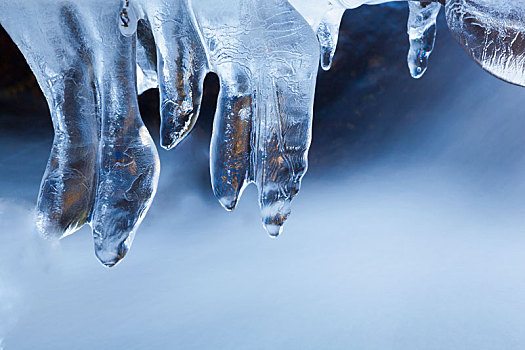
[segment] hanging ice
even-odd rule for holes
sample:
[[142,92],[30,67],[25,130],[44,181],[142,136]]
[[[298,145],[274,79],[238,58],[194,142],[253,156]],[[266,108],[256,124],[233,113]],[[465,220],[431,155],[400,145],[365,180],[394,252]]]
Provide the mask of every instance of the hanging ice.
[[408,64],[410,72],[413,78],[421,78],[426,71],[428,66],[428,59],[433,50],[436,36],[436,20],[442,5],[436,2],[433,3],[429,2],[409,1],[409,8],[408,33],[409,36],[410,46],[408,56]]
[[[289,214],[291,201],[298,191],[307,166],[307,154],[310,142],[314,90],[319,58],[324,69],[329,69],[336,49],[340,22],[345,9],[386,2],[382,0],[145,0],[27,0],[14,1],[0,0],[0,21],[20,48],[34,72],[48,102],[55,129],[55,139],[39,196],[37,212],[40,229],[45,235],[60,237],[70,234],[86,223],[92,225],[97,257],[107,266],[115,265],[128,251],[137,228],[148,209],[156,190],[159,164],[155,147],[139,116],[136,94],[158,85],[160,90],[161,144],[168,149],[174,147],[192,130],[199,112],[204,78],[209,71],[217,73],[221,85],[211,144],[211,176],[214,193],[226,209],[233,210],[247,183],[257,184],[264,226],[272,236],[277,236]],[[455,37],[481,66],[498,77],[516,84],[525,85],[524,3],[518,1],[474,0],[447,0],[445,4],[448,24]],[[441,4],[430,2],[410,2],[409,32],[411,47],[408,59],[412,75],[417,78],[423,74],[434,43],[436,18]],[[32,21],[20,21],[20,14]]]
[[[205,51],[188,0],[169,1],[155,0],[139,0],[134,3],[141,17],[147,22],[139,33],[139,37],[143,37],[140,47],[152,57],[151,50],[156,48],[156,67],[158,83],[160,92],[161,120],[161,143],[164,148],[170,149],[178,144],[192,129],[197,119],[200,108],[204,78],[208,70],[208,64]],[[147,60],[139,59],[139,66],[145,74],[153,76],[152,66]],[[150,30],[152,34],[151,40],[146,39]]]
[[[156,190],[159,170],[159,162],[155,147],[139,116],[137,98],[135,64],[135,39],[120,36],[116,16],[121,5],[119,1],[93,0],[88,2],[41,0],[37,1],[0,1],[0,21],[23,53],[35,75],[48,102],[55,130],[55,136],[50,158],[42,183],[37,206],[38,225],[44,234],[59,237],[72,233],[86,223],[92,224],[96,255],[108,267],[116,264],[128,251],[136,229],[146,213]],[[21,21],[21,13],[31,21]]]
[[[193,2],[180,1],[166,8],[166,3],[144,1],[138,3],[151,27],[157,48],[159,85],[161,93],[162,144],[169,149],[190,132],[198,113],[204,77],[209,70],[218,74],[221,86],[211,145],[210,164],[213,190],[222,205],[230,211],[234,208],[245,186],[252,181],[257,184],[263,220],[268,233],[277,236],[290,212],[290,202],[298,191],[306,168],[306,155],[310,142],[313,99],[318,62],[318,45],[315,37],[302,17],[285,0],[268,0],[262,5],[256,0],[231,0],[226,7],[222,2],[201,0]],[[175,16],[181,20],[175,22],[171,19]]]
[[290,0],[290,3],[297,9],[310,25],[318,38],[321,51],[321,67],[325,70],[329,70],[336,50],[338,41],[340,24],[344,13],[347,9],[354,9],[363,5],[373,5],[385,3],[392,1],[407,1],[405,0]]
[[321,53],[320,59],[321,63],[321,67],[325,70],[329,70],[336,50],[339,33],[339,29],[341,20],[346,8],[345,4],[341,1],[337,0],[291,0],[290,2],[301,14],[305,18],[316,34],[319,42]]
[[[456,40],[462,45],[472,58],[486,70],[498,77],[509,82],[520,85],[525,85],[525,54],[524,31],[525,5],[524,1],[502,0],[431,0],[427,1],[408,1],[410,11],[408,29],[410,40],[410,47],[408,62],[412,76],[419,79],[426,71],[429,56],[433,50],[436,28],[436,21],[441,5],[445,5],[448,25]],[[290,0],[317,33],[321,48],[321,62],[324,69],[329,69],[337,43],[339,22],[345,9],[351,9],[365,4],[370,5],[388,2],[381,0]]]
[[270,235],[277,236],[290,212],[290,202],[297,193],[307,166],[306,159],[310,143],[314,93],[319,53],[317,41],[304,19],[285,0],[266,0],[262,6],[258,0],[234,0],[227,6],[213,0],[193,2],[193,8],[208,54],[211,69],[218,74],[221,86],[211,145],[211,166],[212,186],[215,194],[226,209],[234,208],[246,184],[253,181],[257,184],[264,225]]
[[457,40],[472,58],[486,70],[499,78],[514,84],[525,86],[525,2],[521,0],[446,0],[446,16],[449,28]]

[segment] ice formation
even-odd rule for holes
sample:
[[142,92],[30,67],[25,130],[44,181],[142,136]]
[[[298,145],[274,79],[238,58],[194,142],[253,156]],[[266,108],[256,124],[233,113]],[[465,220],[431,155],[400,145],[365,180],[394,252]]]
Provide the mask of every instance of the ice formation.
[[[307,165],[307,154],[310,143],[314,90],[319,61],[322,69],[329,69],[336,50],[340,22],[345,10],[389,1],[383,0],[123,0],[26,0],[14,1],[0,0],[0,22],[20,48],[34,72],[48,102],[55,129],[55,139],[40,191],[37,208],[38,225],[44,235],[62,237],[72,233],[86,223],[92,225],[96,255],[105,266],[112,266],[119,262],[129,249],[136,229],[145,215],[155,194],[160,166],[155,147],[139,116],[137,94],[156,86],[160,89],[161,145],[170,150],[187,136],[195,124],[199,113],[204,79],[208,72],[216,72],[221,82],[211,144],[210,164],[213,192],[226,209],[233,210],[247,183],[255,183],[258,188],[263,224],[270,235],[277,236],[290,213],[291,200],[298,193]],[[441,0],[409,2],[408,32],[410,43],[408,62],[411,75],[417,79],[425,73],[434,44],[438,12],[444,4],[448,24],[456,39],[483,68],[502,79],[521,85],[525,84],[524,4],[518,1],[484,0]],[[20,14],[32,20],[21,21]]]
[[[137,98],[135,64],[135,40],[120,35],[117,19],[120,8],[120,1],[94,0],[84,2],[47,0],[31,1],[0,1],[0,22],[23,53],[35,75],[48,103],[55,130],[55,136],[47,168],[42,181],[37,207],[37,224],[44,235],[59,237],[71,234],[87,222],[92,225],[96,255],[105,266],[113,266],[125,255],[130,246],[137,228],[147,211],[156,190],[159,172],[159,161],[155,146],[139,115]],[[20,14],[31,20],[21,20]]]
[[446,0],[446,16],[449,29],[458,41],[472,58],[486,70],[501,79],[525,87],[525,2],[521,0]]
[[428,66],[428,59],[433,50],[436,36],[436,20],[441,8],[441,4],[436,2],[409,2],[409,7],[408,32],[410,44],[409,54],[407,59],[410,72],[413,78],[421,78],[426,71]]

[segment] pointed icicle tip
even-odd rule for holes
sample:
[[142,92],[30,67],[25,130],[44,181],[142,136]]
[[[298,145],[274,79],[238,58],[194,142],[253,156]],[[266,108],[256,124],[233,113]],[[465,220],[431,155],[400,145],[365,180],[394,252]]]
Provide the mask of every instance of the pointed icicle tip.
[[160,133],[161,141],[161,145],[164,149],[169,150],[173,149],[185,139],[192,129],[195,121],[196,115],[193,108],[186,108],[186,110],[181,110],[180,106],[172,101],[168,100],[163,103],[161,109],[161,129]]
[[273,238],[277,238],[281,234],[283,230],[283,226],[289,216],[291,212],[291,200],[279,200],[267,205],[263,205],[261,209],[262,219],[263,224],[268,234]]
[[109,268],[116,266],[126,255],[130,249],[133,238],[133,234],[125,235],[122,236],[122,239],[115,240],[107,238],[106,239],[98,238],[102,236],[94,230],[95,244],[94,242],[95,250],[95,254],[100,263],[106,267]]
[[224,209],[229,212],[233,211],[235,208],[237,204],[237,198],[233,196],[228,196],[224,197],[218,198],[219,202]]
[[321,55],[320,60],[322,69],[326,71],[330,70],[337,46],[339,35],[340,24],[345,10],[345,8],[339,4],[335,3],[330,3],[329,7],[318,27],[316,33],[320,46]]
[[436,36],[436,20],[441,8],[440,3],[423,4],[419,2],[409,2],[409,16],[407,28],[409,37],[410,47],[407,60],[411,76],[415,79],[419,79],[424,75],[428,68],[429,58],[433,50]]
[[161,135],[161,147],[167,151],[169,151],[179,145],[182,140],[182,138],[178,138],[174,137],[172,138],[165,136]]
[[264,224],[264,227],[267,232],[271,238],[278,238],[281,234],[283,230],[283,226],[282,225],[270,224]]

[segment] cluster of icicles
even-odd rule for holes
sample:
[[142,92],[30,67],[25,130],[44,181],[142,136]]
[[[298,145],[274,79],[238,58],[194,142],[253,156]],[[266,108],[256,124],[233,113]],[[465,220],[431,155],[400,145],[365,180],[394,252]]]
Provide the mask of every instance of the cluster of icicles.
[[[190,133],[198,117],[205,74],[215,72],[221,81],[211,143],[210,164],[212,189],[226,210],[233,210],[247,183],[255,183],[258,189],[263,224],[271,236],[278,236],[290,212],[291,201],[298,192],[307,167],[307,154],[310,144],[314,92],[318,66],[329,70],[336,48],[340,21],[345,10],[363,5],[387,2],[383,0],[32,0],[0,0],[0,22],[26,57],[48,102],[54,125],[55,138],[37,203],[37,224],[43,235],[59,238],[71,234],[87,223],[92,226],[96,256],[107,267],[117,264],[129,250],[138,226],[146,214],[156,192],[160,168],[157,150],[139,115],[137,95],[150,88],[158,87],[160,91],[161,143],[166,150],[173,148]],[[436,19],[441,7],[445,8],[449,28],[468,54],[486,70],[503,80],[520,85],[525,85],[525,3],[517,0],[436,0],[409,2],[409,46],[408,63],[412,77],[419,78],[425,72],[436,34]]]

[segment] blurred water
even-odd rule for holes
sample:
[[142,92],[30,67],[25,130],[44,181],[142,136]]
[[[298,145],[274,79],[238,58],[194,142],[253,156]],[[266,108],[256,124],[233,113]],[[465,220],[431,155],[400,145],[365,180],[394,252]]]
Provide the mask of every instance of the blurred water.
[[[109,271],[98,264],[93,254],[90,233],[86,228],[56,245],[39,240],[32,231],[31,212],[51,144],[51,134],[1,132],[0,145],[0,323],[7,349],[406,349],[524,349],[525,307],[523,296],[525,289],[525,203],[522,106],[525,90],[501,82],[478,69],[452,40],[442,24],[428,75],[420,81],[410,81],[404,60],[404,36],[389,44],[382,66],[362,67],[364,74],[348,81],[330,103],[318,102],[314,140],[311,166],[281,239],[268,239],[260,223],[254,188],[248,188],[236,212],[226,214],[212,196],[207,173],[207,135],[196,133],[176,151],[161,152],[162,170],[159,193],[135,240],[134,246],[122,264]],[[351,37],[345,37],[341,46],[341,59],[349,59],[349,52]],[[392,17],[391,8],[383,8],[381,13]],[[353,124],[346,129],[338,128],[347,120]],[[348,17],[345,28],[356,26]],[[384,33],[378,31],[377,40],[384,40]]]

